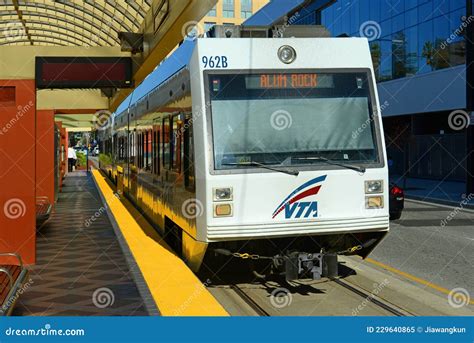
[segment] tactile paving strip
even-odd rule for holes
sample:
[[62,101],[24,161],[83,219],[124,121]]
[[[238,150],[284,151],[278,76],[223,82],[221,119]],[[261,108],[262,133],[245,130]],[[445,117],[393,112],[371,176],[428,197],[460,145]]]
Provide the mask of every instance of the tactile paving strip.
[[70,173],[65,181],[53,214],[38,234],[37,241],[37,264],[30,269],[30,281],[18,301],[13,315],[57,316],[112,316],[116,315],[127,316],[143,316],[148,314],[126,261],[99,195],[91,178],[84,173]]

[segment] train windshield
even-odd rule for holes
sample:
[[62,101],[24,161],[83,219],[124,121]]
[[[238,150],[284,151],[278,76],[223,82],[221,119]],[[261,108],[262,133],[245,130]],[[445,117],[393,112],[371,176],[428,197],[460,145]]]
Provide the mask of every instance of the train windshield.
[[368,73],[317,73],[213,74],[209,75],[209,90],[212,118],[213,142],[215,169],[233,169],[257,163],[266,165],[305,166],[322,163],[328,160],[344,163],[353,163],[366,164],[379,162],[376,128],[373,118]]

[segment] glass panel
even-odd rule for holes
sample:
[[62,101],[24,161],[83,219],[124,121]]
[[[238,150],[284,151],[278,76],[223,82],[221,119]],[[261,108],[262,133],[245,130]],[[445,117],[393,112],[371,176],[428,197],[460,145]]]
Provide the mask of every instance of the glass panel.
[[405,10],[408,10],[417,6],[418,4],[418,0],[405,0]]
[[450,66],[449,59],[449,51],[446,47],[446,41],[450,34],[449,19],[443,16],[434,19],[433,23],[434,35],[434,44],[435,54],[433,60],[433,69],[437,70],[440,69],[446,68]]
[[381,1],[379,0],[370,0],[370,20],[377,21],[375,22],[380,22],[380,17]]
[[406,75],[408,76],[415,75],[418,69],[418,27],[416,26],[411,28],[410,28],[405,31],[406,45]]
[[215,164],[215,169],[234,169],[239,162],[255,162],[271,165],[295,165],[300,166],[318,163],[317,157],[323,157],[341,161],[374,162],[378,160],[374,127],[371,110],[367,74],[363,73],[322,73],[298,74],[211,75],[209,79]]
[[217,12],[216,7],[215,5],[209,12],[209,13],[206,15],[211,17],[215,17],[217,16]]
[[406,12],[405,13],[405,25],[406,27],[410,27],[418,24],[418,8],[414,8]]
[[383,40],[385,41],[381,41],[381,58],[380,69],[379,73],[380,81],[383,81],[392,79],[392,43],[391,41],[387,41]]
[[418,73],[424,73],[432,71],[433,59],[434,55],[433,34],[433,21],[429,21],[419,25],[419,45],[418,49],[419,59],[419,69]]
[[404,77],[406,76],[406,38],[404,32],[400,31],[392,36],[392,49],[393,55],[392,59],[393,67],[393,79]]
[[228,18],[232,18],[235,16],[234,11],[234,0],[224,0],[223,3],[223,17]]
[[425,3],[424,4],[419,6],[419,22],[421,23],[431,19],[432,18],[433,10],[433,5],[431,1]]

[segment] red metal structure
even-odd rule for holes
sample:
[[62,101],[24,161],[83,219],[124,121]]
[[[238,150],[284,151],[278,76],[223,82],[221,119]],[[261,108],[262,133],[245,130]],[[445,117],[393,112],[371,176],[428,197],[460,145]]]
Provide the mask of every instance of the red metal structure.
[[[0,214],[0,252],[15,252],[21,255],[25,264],[35,264],[36,215],[35,210],[36,176],[36,153],[35,149],[36,143],[36,92],[34,80],[0,80]],[[0,257],[0,264],[16,264],[17,260],[4,257]]]

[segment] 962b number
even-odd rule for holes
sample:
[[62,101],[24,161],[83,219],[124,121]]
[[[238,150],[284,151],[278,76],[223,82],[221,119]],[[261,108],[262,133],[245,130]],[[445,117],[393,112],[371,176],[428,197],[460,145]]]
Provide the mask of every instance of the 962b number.
[[205,68],[219,69],[223,69],[228,68],[228,60],[227,56],[203,56],[202,58],[202,62]]

